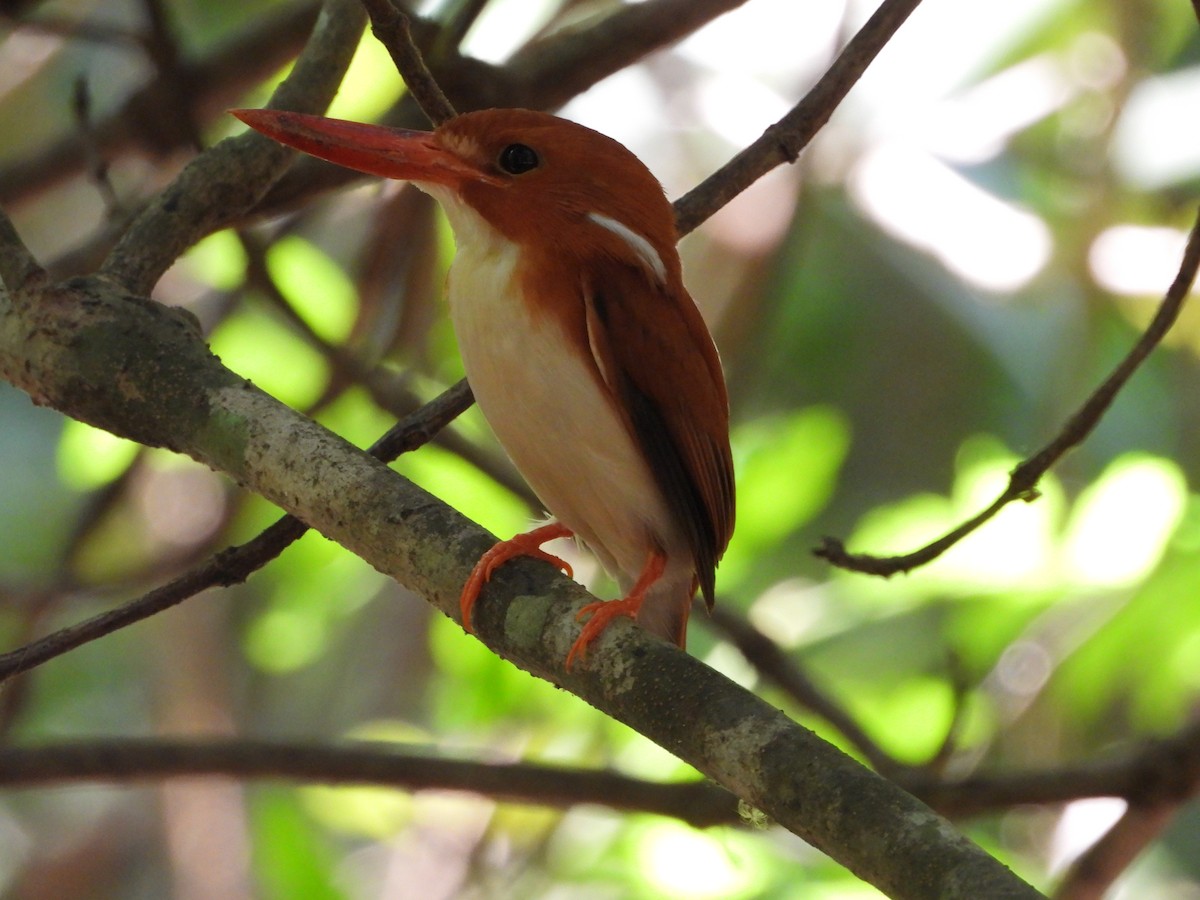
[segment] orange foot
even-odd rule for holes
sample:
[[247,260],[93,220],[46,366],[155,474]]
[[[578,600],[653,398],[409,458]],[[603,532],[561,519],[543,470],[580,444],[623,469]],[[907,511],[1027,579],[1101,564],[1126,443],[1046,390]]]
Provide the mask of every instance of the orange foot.
[[523,556],[528,556],[546,561],[560,569],[569,577],[573,577],[572,567],[564,560],[541,549],[542,544],[558,538],[570,537],[574,534],[559,522],[550,522],[531,531],[497,543],[480,558],[464,586],[460,596],[460,604],[462,625],[468,633],[473,633],[471,622],[472,609],[483,588],[497,568],[512,559]]
[[614,619],[623,616],[635,618],[651,585],[661,576],[665,568],[666,559],[659,552],[652,552],[633,588],[625,598],[611,601],[597,601],[584,606],[577,615],[577,621],[590,617],[566,656],[565,668],[570,671],[576,658],[585,656],[588,645],[604,631]]

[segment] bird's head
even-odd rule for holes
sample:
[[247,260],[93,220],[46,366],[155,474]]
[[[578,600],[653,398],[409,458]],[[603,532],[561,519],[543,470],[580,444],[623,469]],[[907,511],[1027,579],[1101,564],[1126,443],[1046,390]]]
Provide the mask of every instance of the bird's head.
[[581,254],[597,251],[637,260],[665,283],[680,277],[673,214],[659,183],[637,157],[617,141],[586,127],[546,113],[521,109],[491,109],[458,115],[431,132],[402,130],[284,111],[235,109],[232,114],[269,137],[323,159],[370,174],[413,182],[441,200],[457,230],[463,215],[473,211],[509,241]]

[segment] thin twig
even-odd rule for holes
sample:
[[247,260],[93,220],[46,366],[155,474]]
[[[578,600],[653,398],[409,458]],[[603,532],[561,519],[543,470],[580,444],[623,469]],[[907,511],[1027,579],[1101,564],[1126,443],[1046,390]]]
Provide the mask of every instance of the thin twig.
[[[284,778],[327,783],[360,783],[415,789],[469,790],[500,799],[557,806],[593,803],[676,816],[699,826],[735,821],[728,793],[706,782],[666,784],[636,780],[605,772],[592,772],[526,763],[481,763],[445,759],[366,744],[315,746],[245,740],[194,741],[121,739],[0,748],[0,785],[14,787],[96,780],[124,782],[167,777],[207,774],[247,778]],[[1195,793],[1200,772],[1200,735],[1194,724],[1170,739],[1146,746],[1117,759],[1044,771],[944,779],[910,770],[901,783],[942,812],[958,816],[973,816],[1021,805],[1057,804],[1091,797],[1116,796],[1129,800],[1132,814],[1129,833],[1140,829],[1141,839],[1113,834],[1111,846],[1122,843],[1121,857],[1129,859],[1168,813]]]
[[990,519],[1006,505],[1016,500],[1032,501],[1038,497],[1037,484],[1042,476],[1070,450],[1080,444],[1094,429],[1131,376],[1159,343],[1176,320],[1200,267],[1200,211],[1191,230],[1179,269],[1149,326],[1112,372],[1092,393],[1051,441],[1013,470],[1006,488],[989,507],[933,542],[913,552],[895,556],[877,556],[847,552],[842,542],[834,538],[826,538],[813,552],[834,565],[853,571],[886,577],[911,570],[931,561]]
[[[200,106],[191,113],[199,120],[208,122],[217,111],[223,112],[238,96],[294,59],[312,31],[321,4],[310,0],[274,5],[268,14],[255,18],[246,28],[184,64],[184,75],[190,84],[197,85],[196,98]],[[118,105],[97,118],[93,125],[96,145],[111,160],[134,149],[164,155],[187,144],[187,137],[162,126],[166,111],[162,109],[163,93],[156,81],[150,80]],[[37,147],[27,156],[0,165],[0,202],[23,200],[46,190],[56,182],[71,177],[88,165],[86,146],[77,132],[73,130]],[[89,24],[83,24],[70,37],[88,39]],[[145,52],[145,41],[140,35],[129,38]]]
[[101,195],[107,210],[107,218],[114,220],[120,216],[121,206],[118,195],[109,176],[109,167],[107,161],[99,148],[92,122],[92,105],[89,85],[85,76],[81,75],[74,82],[72,102],[72,109],[87,159],[88,176]]
[[924,765],[930,771],[942,773],[958,749],[960,733],[964,724],[971,685],[958,654],[951,652],[948,659],[949,678],[952,690],[952,713],[950,722],[939,746]]
[[409,17],[394,6],[390,0],[361,0],[371,19],[372,32],[388,51],[397,69],[420,108],[435,126],[439,125],[455,116],[456,111],[430,72],[421,53],[414,40]]
[[[25,672],[80,646],[133,624],[174,606],[210,587],[235,585],[273,559],[308,530],[308,526],[291,515],[285,515],[245,544],[223,550],[178,577],[123,605],[52,633],[36,641],[0,655],[0,683],[18,674]],[[423,445],[471,404],[472,397],[466,381],[462,380],[391,428],[373,444],[368,452],[385,462]]]
[[411,790],[451,790],[476,792],[492,798],[563,808],[585,803],[675,817],[698,827],[739,822],[737,800],[724,789],[708,781],[666,783],[647,781],[608,771],[591,771],[533,763],[483,763],[401,751],[378,744],[362,743],[327,746],[242,740],[201,741],[125,739],[0,748],[0,784],[11,788],[88,781],[132,782],[173,777],[216,775],[239,778],[287,779],[329,784],[372,784]]
[[1043,770],[993,774],[982,773],[960,778],[944,778],[930,770],[908,769],[897,780],[904,788],[947,815],[966,816],[1023,805],[1057,804],[1094,797],[1119,797],[1138,807],[1151,808],[1163,805],[1179,805],[1195,795],[1200,788],[1200,724],[1192,723],[1170,738],[1145,743],[1119,756]]
[[765,174],[781,164],[794,162],[801,151],[823,126],[869,65],[919,4],[921,0],[885,0],[845,47],[826,73],[799,103],[755,141],[675,203],[677,229],[681,235],[687,234]]

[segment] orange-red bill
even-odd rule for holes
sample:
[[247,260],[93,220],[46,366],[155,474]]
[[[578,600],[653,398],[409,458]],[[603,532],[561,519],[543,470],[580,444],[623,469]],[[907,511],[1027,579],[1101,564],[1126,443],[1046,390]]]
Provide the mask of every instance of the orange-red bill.
[[432,133],[379,126],[288,111],[260,109],[234,109],[229,112],[255,130],[281,143],[322,159],[369,174],[396,179],[456,185],[465,180],[491,180],[490,176],[436,143]]

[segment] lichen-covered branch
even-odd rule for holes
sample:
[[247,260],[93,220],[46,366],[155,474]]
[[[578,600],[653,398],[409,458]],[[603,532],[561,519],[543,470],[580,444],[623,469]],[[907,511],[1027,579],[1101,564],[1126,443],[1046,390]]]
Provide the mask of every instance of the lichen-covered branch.
[[[222,366],[184,316],[128,293],[103,277],[89,277],[0,299],[0,374],[42,403],[132,440],[188,454],[262,495],[424,597],[448,615],[457,616],[459,588],[493,537],[376,460],[267,395]],[[476,627],[488,646],[531,673],[560,685],[668,749],[893,897],[1032,897],[1038,895],[909,794],[866,769],[766,703],[688,655],[626,622],[618,622],[591,648],[587,663],[567,674],[561,665],[578,629],[575,615],[591,596],[544,564],[520,560],[497,573],[476,610]]]
[[[98,274],[52,284],[12,259],[13,281],[0,296],[0,374],[42,404],[131,440],[189,455],[261,495],[456,618],[460,585],[493,536],[368,455],[229,371],[211,354],[190,316],[152,302],[147,295],[162,272],[195,240],[247,212],[288,163],[288,152],[243,135],[202,154],[133,222]],[[586,662],[568,674],[562,663],[578,631],[576,613],[593,598],[545,564],[522,559],[495,575],[476,608],[476,628],[487,645],[523,669],[563,687],[661,745],[893,897],[1037,897],[1036,893],[911,795],[860,765],[777,710],[705,665],[625,621],[617,622],[591,646]],[[272,103],[297,109],[321,109],[332,94],[362,28],[362,8],[353,0],[329,0],[310,44]],[[624,10],[589,39],[613,42],[608,64],[616,68],[743,0],[653,0]],[[600,76],[602,67],[548,80],[565,98]],[[618,25],[655,23],[653,37],[620,32]],[[579,48],[580,38],[569,34],[545,42],[552,48]],[[549,53],[537,73],[544,79],[564,57]],[[521,59],[509,71],[519,80]]]

